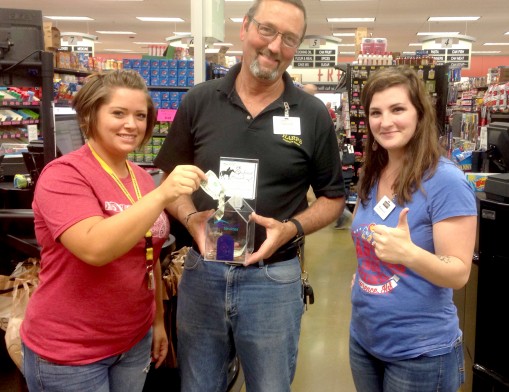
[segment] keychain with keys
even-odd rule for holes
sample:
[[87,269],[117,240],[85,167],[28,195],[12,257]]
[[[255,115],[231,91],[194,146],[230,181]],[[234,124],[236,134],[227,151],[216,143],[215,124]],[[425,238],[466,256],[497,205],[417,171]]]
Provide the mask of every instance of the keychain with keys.
[[155,286],[155,282],[153,270],[153,253],[152,234],[150,230],[145,234],[145,252],[146,270],[148,281],[148,290],[154,290]]
[[304,275],[302,279],[303,296],[303,300],[307,311],[308,304],[310,305],[314,303],[314,294],[313,289],[311,285],[308,280],[308,276],[307,272],[304,271]]
[[155,286],[155,281],[154,277],[153,268],[148,266],[147,267],[148,286],[149,291],[150,290],[154,290]]

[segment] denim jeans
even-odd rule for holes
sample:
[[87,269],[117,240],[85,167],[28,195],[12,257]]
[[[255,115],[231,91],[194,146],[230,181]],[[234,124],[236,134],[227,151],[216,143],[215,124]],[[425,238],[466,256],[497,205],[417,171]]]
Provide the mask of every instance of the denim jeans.
[[456,341],[451,352],[447,354],[431,357],[422,356],[412,359],[390,362],[381,361],[368,353],[352,338],[350,338],[350,364],[355,385],[357,391],[366,392],[457,392],[465,378],[462,338],[460,337]]
[[114,356],[86,365],[71,366],[55,364],[43,359],[22,343],[23,365],[23,372],[30,392],[41,391],[64,392],[142,392],[147,374],[150,368],[152,337],[152,330],[149,330],[146,336],[128,352]]
[[267,265],[235,266],[218,262],[206,261],[191,248],[184,263],[184,271],[179,287],[177,311],[178,361],[181,372],[181,390],[188,392],[217,392],[226,391],[228,364],[237,352],[243,369],[247,392],[288,392],[295,373],[301,321],[304,307],[302,296],[301,271],[298,258]]

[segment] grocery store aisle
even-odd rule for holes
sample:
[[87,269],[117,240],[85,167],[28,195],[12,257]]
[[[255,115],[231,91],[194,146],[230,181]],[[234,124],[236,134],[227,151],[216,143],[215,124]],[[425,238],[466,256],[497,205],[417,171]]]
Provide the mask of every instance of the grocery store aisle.
[[349,230],[335,230],[332,225],[306,237],[305,250],[305,269],[309,274],[309,280],[312,285],[315,296],[315,303],[309,306],[303,317],[296,376],[292,385],[292,392],[355,392],[349,366],[348,349],[349,324],[351,311],[350,298],[350,283],[356,264],[355,252]]
[[306,237],[305,252],[305,269],[309,274],[309,280],[312,285],[315,296],[315,303],[309,307],[303,316],[297,370],[292,387],[292,392],[309,392],[313,391],[328,392],[355,392],[350,372],[348,356],[348,347],[349,325],[351,311],[350,298],[350,286],[352,275],[355,271],[356,261],[355,252],[349,230],[336,230],[330,226]]

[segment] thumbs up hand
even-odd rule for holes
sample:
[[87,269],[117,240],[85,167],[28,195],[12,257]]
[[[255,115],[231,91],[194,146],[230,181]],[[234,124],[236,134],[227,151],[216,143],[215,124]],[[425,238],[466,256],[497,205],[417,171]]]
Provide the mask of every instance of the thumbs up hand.
[[397,264],[405,264],[405,260],[408,260],[411,250],[414,245],[411,240],[409,227],[407,217],[409,210],[408,208],[404,208],[400,213],[397,226],[394,228],[383,225],[376,225],[372,227],[373,237],[373,245],[377,256],[381,261]]

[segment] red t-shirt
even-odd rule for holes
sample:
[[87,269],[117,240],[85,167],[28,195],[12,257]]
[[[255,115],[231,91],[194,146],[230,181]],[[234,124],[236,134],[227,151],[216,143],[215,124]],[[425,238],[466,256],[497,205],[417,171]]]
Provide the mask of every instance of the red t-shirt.
[[[148,289],[146,275],[144,238],[128,253],[102,267],[92,266],[80,260],[72,254],[58,241],[58,237],[68,228],[79,221],[92,216],[113,216],[132,205],[119,187],[92,155],[87,145],[75,152],[65,155],[47,165],[37,183],[33,204],[36,237],[41,247],[41,267],[39,275],[39,285],[32,296],[20,331],[23,342],[41,357],[53,362],[70,365],[87,364],[128,351],[144,337],[153,323],[155,308],[154,291]],[[161,248],[169,233],[169,221],[163,212],[152,228],[154,252],[154,261],[158,258]],[[152,177],[137,165],[131,164],[142,194],[148,193],[155,185]],[[131,178],[121,180],[131,195],[135,195]]]

